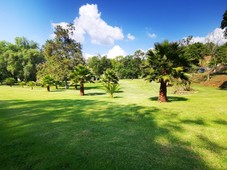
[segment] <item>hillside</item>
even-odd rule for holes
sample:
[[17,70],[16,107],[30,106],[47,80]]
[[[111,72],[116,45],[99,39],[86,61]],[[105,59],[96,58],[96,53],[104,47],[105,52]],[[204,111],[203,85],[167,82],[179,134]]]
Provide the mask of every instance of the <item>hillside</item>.
[[227,90],[227,75],[225,74],[221,75],[213,75],[210,80],[208,80],[200,83],[206,86],[215,87]]

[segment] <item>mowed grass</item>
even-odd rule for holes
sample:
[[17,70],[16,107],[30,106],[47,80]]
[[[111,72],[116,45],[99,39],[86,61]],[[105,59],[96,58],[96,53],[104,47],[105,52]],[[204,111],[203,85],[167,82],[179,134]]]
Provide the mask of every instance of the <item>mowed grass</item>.
[[153,83],[151,84],[141,80],[120,80],[121,91],[115,94],[115,98],[111,99],[101,88],[100,84],[86,84],[85,96],[79,96],[79,91],[72,89],[67,90],[63,89],[56,90],[52,88],[52,92],[47,92],[45,88],[35,87],[33,91],[28,87],[23,88],[18,86],[10,87],[4,86],[0,86],[0,169],[19,169],[23,170],[28,169],[95,169],[99,170],[116,169],[122,170],[127,169],[131,170],[148,169],[181,169],[185,170],[198,169],[227,169],[227,91],[199,86],[192,87],[196,90],[193,94],[181,95],[173,95],[170,88],[168,94],[170,102],[166,103],[159,103],[156,101],[159,89],[158,84]]

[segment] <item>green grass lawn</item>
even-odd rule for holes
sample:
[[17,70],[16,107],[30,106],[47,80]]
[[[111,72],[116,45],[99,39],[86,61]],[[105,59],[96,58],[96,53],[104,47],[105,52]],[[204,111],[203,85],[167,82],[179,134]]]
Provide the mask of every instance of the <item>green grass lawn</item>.
[[4,86],[0,86],[0,169],[6,170],[17,169],[25,170],[38,169],[95,169],[100,170],[115,169],[122,170],[127,169],[132,170],[149,169],[181,169],[185,170],[198,169],[227,169],[227,91],[211,88],[199,86],[194,86],[195,93],[184,95],[173,95],[170,88],[168,94],[170,102],[166,103],[159,103],[156,101],[159,89],[158,84],[151,84],[141,80],[120,80],[121,91],[115,94],[115,98],[111,99],[108,94],[104,93],[99,84],[86,84],[85,96],[79,96],[79,91],[72,89],[67,90],[63,89],[55,90],[53,87],[51,92],[47,92],[45,88],[35,87],[33,91],[27,87],[23,88],[18,86],[10,87]]

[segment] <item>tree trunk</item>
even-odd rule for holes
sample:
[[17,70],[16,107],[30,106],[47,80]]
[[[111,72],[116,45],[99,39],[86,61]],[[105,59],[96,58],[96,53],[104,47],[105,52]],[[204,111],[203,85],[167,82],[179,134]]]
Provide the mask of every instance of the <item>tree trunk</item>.
[[58,89],[58,85],[55,85],[56,89]]
[[47,87],[47,91],[50,92],[50,86],[48,85]]
[[76,84],[77,85],[73,85],[75,86],[75,90],[78,90],[78,85]]
[[84,96],[84,84],[82,82],[80,85],[80,95],[83,96]]
[[68,83],[66,79],[65,81],[65,88],[68,89],[69,89]]
[[166,82],[164,82],[163,78],[160,83],[160,88],[158,101],[161,102],[167,102],[168,101],[167,98],[167,86]]

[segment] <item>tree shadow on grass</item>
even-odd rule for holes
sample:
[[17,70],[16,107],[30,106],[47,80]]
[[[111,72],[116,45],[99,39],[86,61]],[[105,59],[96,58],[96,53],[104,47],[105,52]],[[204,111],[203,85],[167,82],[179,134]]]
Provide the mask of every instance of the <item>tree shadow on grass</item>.
[[[183,101],[187,101],[188,99],[184,97],[171,96],[167,96],[168,100],[168,102],[176,102]],[[153,97],[149,98],[150,100],[154,101],[158,101],[158,97]]]
[[222,154],[223,150],[227,150],[227,147],[224,147],[220,146],[213,141],[212,141],[206,137],[202,135],[198,135],[198,139],[199,139],[203,142],[207,149],[218,154]]
[[207,125],[204,120],[200,119],[196,120],[191,120],[187,119],[185,120],[181,120],[182,123],[190,124],[194,125],[192,124],[197,125]]
[[86,96],[92,96],[101,95],[105,95],[107,93],[99,92],[90,92],[89,94],[89,92],[84,95]]
[[219,120],[214,120],[213,122],[217,124],[223,125],[227,125],[227,120],[217,119]]
[[[94,85],[90,86],[86,84],[85,85],[84,89],[87,90],[97,89],[101,89],[103,87],[99,85]],[[79,87],[78,86],[78,88],[79,88]]]
[[[118,105],[114,103],[83,99],[77,100],[65,100],[45,100],[39,101],[9,100],[1,102],[0,113],[0,134],[1,138],[0,151],[0,169],[128,169],[132,170],[141,169],[210,169],[199,155],[184,142],[172,133],[173,127],[176,132],[182,130],[181,126],[173,121],[169,121],[167,125],[158,125],[157,114],[160,114],[160,109],[156,107],[145,107],[133,104],[125,105]],[[171,120],[172,115],[165,115],[165,119]],[[160,138],[168,141],[168,143],[156,140]]]

